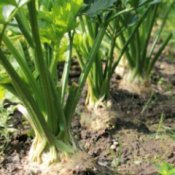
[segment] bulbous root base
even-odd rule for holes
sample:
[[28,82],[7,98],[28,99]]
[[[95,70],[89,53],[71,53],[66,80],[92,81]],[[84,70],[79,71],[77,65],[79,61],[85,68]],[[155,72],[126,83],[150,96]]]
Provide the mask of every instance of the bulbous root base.
[[48,165],[58,160],[58,153],[56,147],[54,145],[50,145],[48,148],[48,144],[46,140],[46,139],[43,138],[43,139],[37,136],[34,139],[29,152],[29,162],[37,162],[35,163],[40,164],[44,163],[44,164]]
[[109,129],[114,128],[116,123],[118,112],[119,111],[115,111],[117,110],[113,108],[113,104],[112,100],[109,100],[105,102],[101,101],[99,101],[92,105],[92,104],[87,106],[87,111],[85,111],[83,115],[82,115],[80,120],[81,126],[87,129],[88,131],[93,132],[103,132],[107,129]]
[[27,173],[29,174],[46,175],[73,175],[78,174],[82,172],[87,172],[95,174],[97,171],[97,167],[95,163],[95,160],[88,155],[87,153],[79,151],[73,155],[60,157],[60,161],[53,163],[48,166],[42,163],[43,164],[37,164],[35,163],[31,164],[31,162],[28,163],[27,168]]
[[121,80],[119,85],[119,89],[126,90],[131,93],[136,94],[143,98],[147,98],[152,92],[151,83],[147,80],[140,79],[135,78],[132,80],[127,76],[129,75],[124,75],[123,79]]
[[87,153],[83,152],[77,152],[77,153],[73,155],[73,156],[66,160],[62,162],[60,166],[56,167],[58,166],[54,167],[58,170],[59,168],[59,175],[70,175],[81,174],[82,172],[93,173],[93,174],[97,172],[97,169],[96,164],[94,159],[90,157]]

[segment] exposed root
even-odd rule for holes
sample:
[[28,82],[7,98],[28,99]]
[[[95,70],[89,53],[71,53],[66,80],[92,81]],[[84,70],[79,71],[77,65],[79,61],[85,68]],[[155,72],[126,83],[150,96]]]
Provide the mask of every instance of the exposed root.
[[57,150],[55,146],[53,145],[49,145],[51,146],[47,147],[48,145],[46,144],[48,144],[45,139],[38,139],[40,138],[36,136],[33,141],[32,145],[29,152],[29,161],[32,162],[36,162],[37,164],[41,164],[43,163],[47,165],[47,166],[52,163],[58,160]]
[[122,81],[121,79],[119,86],[119,89],[126,90],[134,94],[136,94],[144,98],[145,98],[150,94],[152,90],[150,81],[146,78],[144,78],[140,76],[134,74],[134,70],[130,70],[129,66],[128,68],[128,63],[126,58],[124,57],[119,63],[115,70],[115,73],[121,77],[122,77]]
[[152,92],[151,83],[150,84],[149,80],[138,77],[137,76],[133,78],[132,77],[129,73],[125,73],[122,80],[121,81],[119,85],[119,89],[126,90],[134,94],[136,94],[144,98],[148,97],[151,93]]
[[41,143],[37,143],[37,147],[35,144],[35,142],[33,142],[33,144],[29,152],[28,159],[28,164],[26,168],[27,172],[30,172],[27,174],[44,174],[44,173],[49,171],[51,165],[54,163],[59,161],[59,157],[57,149],[53,146],[50,146],[49,149],[46,149],[46,143],[42,142]]
[[87,112],[86,110],[83,115],[82,115],[80,120],[81,126],[86,128],[88,130],[93,132],[97,132],[104,131],[107,129],[113,128],[115,125],[118,112],[112,107],[113,102],[110,100],[106,101],[108,102],[99,101],[95,103],[93,107],[90,104],[87,108]]
[[85,174],[90,173],[96,174],[97,170],[97,167],[94,159],[90,157],[87,153],[83,152],[78,152],[71,156],[65,156],[65,155],[61,157],[59,162],[57,162],[53,163],[48,166],[47,166],[44,164],[39,164],[31,165],[31,163],[30,162],[27,166],[27,172],[28,174],[47,175],[73,175],[85,173]]
[[96,164],[94,159],[90,157],[87,153],[83,152],[78,152],[67,160],[61,163],[59,167],[54,167],[57,169],[59,169],[59,175],[72,175],[85,173],[85,174],[89,172],[93,173],[94,174],[97,170]]

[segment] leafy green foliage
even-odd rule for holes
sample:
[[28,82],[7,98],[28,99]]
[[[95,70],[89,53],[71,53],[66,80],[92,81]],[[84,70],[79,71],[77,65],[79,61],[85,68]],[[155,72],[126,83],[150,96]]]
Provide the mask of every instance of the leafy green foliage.
[[50,10],[48,10],[44,8],[39,12],[39,18],[41,19],[40,24],[41,35],[42,35],[45,42],[49,42],[52,41],[58,42],[59,38],[61,37],[67,32],[75,28],[76,27],[75,18],[79,10],[82,5],[82,0],[70,0],[72,1],[56,0]]

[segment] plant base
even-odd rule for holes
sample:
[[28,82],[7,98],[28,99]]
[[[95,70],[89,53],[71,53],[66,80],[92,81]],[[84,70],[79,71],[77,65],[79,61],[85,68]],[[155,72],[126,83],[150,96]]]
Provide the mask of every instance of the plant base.
[[87,109],[81,117],[80,122],[82,127],[83,127],[92,132],[98,132],[102,131],[102,132],[106,130],[106,129],[110,129],[115,127],[115,125],[117,117],[118,112],[116,110],[113,106],[114,102],[111,101],[113,100],[109,100],[106,102],[97,102],[92,108],[92,105],[89,105]]
[[130,75],[126,74],[125,74],[119,84],[119,89],[126,90],[131,93],[136,94],[144,98],[146,98],[150,95],[152,91],[151,84],[148,80],[144,80],[140,78],[136,78],[138,77],[132,79],[131,77],[130,79]]
[[73,155],[69,156],[63,156],[60,158],[60,162],[57,162],[50,164],[48,167],[45,163],[39,164],[28,162],[27,166],[26,171],[28,174],[47,175],[72,175],[85,173],[86,174],[91,173],[96,174],[97,168],[95,162],[96,161],[87,154],[87,153],[79,151]]

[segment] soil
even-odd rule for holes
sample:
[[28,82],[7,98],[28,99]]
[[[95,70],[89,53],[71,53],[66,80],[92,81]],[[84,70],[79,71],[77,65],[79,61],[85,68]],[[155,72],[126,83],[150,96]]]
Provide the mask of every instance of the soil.
[[[175,143],[170,134],[171,131],[175,131],[175,61],[174,61],[164,57],[157,62],[152,78],[152,85],[154,92],[147,98],[142,98],[137,95],[130,93],[126,91],[118,90],[117,87],[122,78],[118,75],[114,75],[111,81],[111,95],[115,101],[116,109],[118,110],[117,119],[114,127],[104,130],[93,132],[81,126],[80,121],[80,116],[84,108],[84,99],[83,95],[78,106],[72,126],[75,138],[79,141],[81,148],[85,150],[96,162],[100,171],[95,172],[78,170],[74,174],[81,175],[94,175],[92,174],[100,175],[104,174],[109,175],[158,175],[157,166],[163,162],[167,162],[175,166]],[[22,125],[23,121],[23,116],[15,114],[13,116],[13,125],[18,129],[17,133],[10,136],[10,141],[5,149],[1,151],[2,153],[0,159],[0,175],[27,175],[27,172],[24,170],[27,163],[26,159],[31,143],[31,139],[28,135],[28,125]],[[80,71],[74,64],[74,73],[71,72],[72,80],[75,81],[80,74],[76,73]],[[3,139],[0,139],[0,143],[3,144]]]

